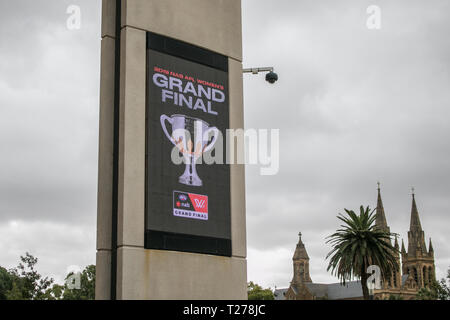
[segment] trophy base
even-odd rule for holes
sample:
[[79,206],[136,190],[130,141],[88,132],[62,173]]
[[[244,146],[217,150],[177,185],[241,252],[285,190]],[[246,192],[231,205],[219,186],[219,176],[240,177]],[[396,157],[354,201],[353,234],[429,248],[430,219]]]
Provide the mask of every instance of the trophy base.
[[183,176],[179,177],[179,183],[181,183],[190,186],[202,186],[203,184],[201,179],[197,177],[191,176]]

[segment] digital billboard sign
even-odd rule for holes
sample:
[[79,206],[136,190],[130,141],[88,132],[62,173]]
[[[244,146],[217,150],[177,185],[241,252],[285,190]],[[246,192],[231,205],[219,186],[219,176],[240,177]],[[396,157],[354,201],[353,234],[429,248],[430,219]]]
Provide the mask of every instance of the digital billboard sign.
[[203,158],[206,154],[215,155],[216,147],[226,146],[226,131],[229,127],[228,61],[226,57],[192,45],[148,32],[147,36],[146,123],[146,208],[145,247],[151,249],[182,251],[231,256],[230,169],[224,158],[222,163],[206,164]]

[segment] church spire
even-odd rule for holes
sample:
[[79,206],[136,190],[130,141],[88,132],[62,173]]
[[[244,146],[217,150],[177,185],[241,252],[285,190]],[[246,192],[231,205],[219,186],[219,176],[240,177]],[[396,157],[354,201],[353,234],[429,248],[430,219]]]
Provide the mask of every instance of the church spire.
[[390,228],[388,226],[382,201],[380,188],[380,184],[381,183],[377,182],[378,186],[377,191],[378,189],[378,194],[376,212],[375,228],[386,232],[390,232]]
[[422,229],[418,211],[415,198],[415,192],[413,187],[412,189],[412,203],[410,225],[410,229],[408,233],[408,255],[423,255],[427,253],[425,241],[424,236],[424,232]]
[[306,259],[309,260],[309,257],[306,250],[304,243],[303,243],[301,238],[302,234],[303,233],[299,232],[299,240],[296,247],[294,254],[293,259],[294,260]]
[[293,260],[294,273],[293,275],[292,284],[298,284],[308,282],[312,282],[309,271],[309,257],[306,251],[305,246],[301,238],[302,234],[299,231],[299,239],[294,253]]
[[412,188],[412,207],[411,212],[410,227],[410,231],[418,231],[418,232],[422,231],[422,229],[416,203],[415,198],[414,188]]
[[429,253],[431,256],[434,252],[434,250],[432,244],[431,238],[430,236],[429,245]]
[[402,254],[402,268],[403,274],[408,274],[412,275],[419,288],[421,288],[428,285],[431,280],[435,279],[435,271],[433,247],[430,240],[429,250],[427,251],[424,232],[422,228],[417,207],[415,196],[414,187],[412,190],[412,201],[411,214],[410,229],[408,232],[408,251],[406,254]]
[[406,253],[406,251],[403,239],[402,240],[402,244],[401,251],[402,255],[405,255]]

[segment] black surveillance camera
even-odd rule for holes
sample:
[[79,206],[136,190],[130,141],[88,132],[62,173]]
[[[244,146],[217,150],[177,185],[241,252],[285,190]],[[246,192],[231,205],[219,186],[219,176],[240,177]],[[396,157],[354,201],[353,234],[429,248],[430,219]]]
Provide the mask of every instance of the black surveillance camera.
[[278,79],[278,75],[272,71],[266,74],[266,81],[272,84],[274,84]]

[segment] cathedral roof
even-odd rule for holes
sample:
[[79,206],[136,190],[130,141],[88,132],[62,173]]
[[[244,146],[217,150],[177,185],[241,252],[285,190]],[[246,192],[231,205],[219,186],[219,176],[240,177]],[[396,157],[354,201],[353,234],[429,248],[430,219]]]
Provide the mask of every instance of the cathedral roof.
[[[305,283],[306,288],[307,287],[311,294],[318,298],[325,297],[325,296],[330,300],[350,299],[354,298],[358,298],[363,296],[361,284],[359,280],[353,280],[355,281],[350,281],[343,285],[340,283],[323,284],[317,283]],[[289,288],[285,288],[283,289],[276,289],[274,293],[275,295],[275,300],[285,300],[285,294]],[[402,287],[408,278],[408,275],[402,275],[401,279]],[[295,286],[291,286],[295,294],[298,294],[298,288]]]
[[[318,298],[326,297],[331,300],[358,298],[363,296],[361,285],[360,281],[350,281],[343,285],[340,283],[323,284],[319,283],[305,283],[305,285],[311,294]],[[282,300],[286,298],[284,296],[288,289],[288,288],[284,289],[279,289],[275,290],[275,300]],[[290,285],[294,293],[298,295],[298,289],[295,285]]]
[[[358,298],[363,296],[362,289],[360,281],[356,280],[354,281],[350,281],[343,285],[340,283],[323,284],[319,283],[305,283],[306,288],[307,287],[311,294],[318,298],[325,297],[325,296],[330,300],[350,299],[354,298]],[[275,300],[284,300],[288,288],[281,289],[274,290]],[[401,280],[402,287],[408,279],[409,275],[402,275]],[[298,294],[298,288],[295,286],[291,286],[295,294]]]
[[305,283],[305,284],[308,289],[313,295],[317,297],[321,297],[328,296],[328,284],[312,283]]
[[363,296],[362,287],[360,281],[350,281],[343,285],[339,283],[334,283],[327,285],[328,289],[328,297],[330,300],[334,300],[354,298],[361,297]]

